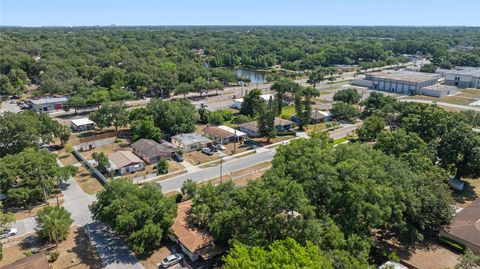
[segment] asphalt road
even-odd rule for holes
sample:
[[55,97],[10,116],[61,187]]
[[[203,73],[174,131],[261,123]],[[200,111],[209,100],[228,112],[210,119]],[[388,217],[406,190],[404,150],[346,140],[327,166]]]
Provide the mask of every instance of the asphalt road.
[[[195,182],[200,183],[207,180],[221,176],[220,175],[220,167],[218,164],[217,166],[203,169],[195,172],[189,173],[175,177],[158,182],[162,188],[162,192],[166,193],[169,192],[179,190],[182,186],[183,182],[187,180],[187,179],[191,179]],[[258,149],[256,154],[251,155],[244,157],[227,161],[222,164],[223,175],[226,175],[232,172],[240,170],[254,165],[260,163],[272,160],[274,155],[275,155],[276,149]]]
[[[220,166],[219,165],[212,167],[203,169],[161,181],[159,183],[162,188],[162,192],[166,193],[180,190],[184,181],[191,179],[195,182],[200,183],[220,176]],[[226,175],[233,172],[250,167],[256,164],[272,160],[276,152],[276,149],[271,149],[259,148],[255,154],[227,161],[222,164],[222,174]],[[336,139],[348,136],[350,134],[357,129],[357,126],[353,124],[345,124],[340,128],[333,131],[329,134],[332,139]]]

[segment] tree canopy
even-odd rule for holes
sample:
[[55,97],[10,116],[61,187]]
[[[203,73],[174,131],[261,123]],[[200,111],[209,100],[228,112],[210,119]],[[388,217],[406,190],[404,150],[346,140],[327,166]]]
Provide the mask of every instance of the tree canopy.
[[161,240],[166,238],[174,217],[176,216],[177,208],[174,200],[163,196],[159,187],[154,185],[148,184],[142,187],[135,185],[132,181],[125,179],[114,179],[105,186],[105,190],[97,194],[97,201],[92,204],[90,208],[94,218],[107,224],[115,231],[126,238],[127,242],[135,253],[139,255],[147,255],[160,246]]
[[190,133],[194,131],[198,116],[194,106],[186,99],[167,101],[163,101],[159,99],[155,99],[148,104],[147,109],[153,117],[156,126],[160,128],[165,134],[172,136],[181,133]]

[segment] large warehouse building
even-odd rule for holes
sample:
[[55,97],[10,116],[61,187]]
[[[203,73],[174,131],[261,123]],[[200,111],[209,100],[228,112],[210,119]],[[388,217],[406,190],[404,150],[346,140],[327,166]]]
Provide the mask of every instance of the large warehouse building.
[[439,69],[435,72],[442,74],[445,79],[445,84],[453,86],[456,86],[460,88],[480,88],[480,67],[457,67],[454,69]]
[[440,74],[422,73],[418,72],[406,71],[384,71],[366,74],[366,80],[371,81],[371,88],[373,89],[404,94],[413,95],[419,94],[421,88],[437,84],[441,76]]

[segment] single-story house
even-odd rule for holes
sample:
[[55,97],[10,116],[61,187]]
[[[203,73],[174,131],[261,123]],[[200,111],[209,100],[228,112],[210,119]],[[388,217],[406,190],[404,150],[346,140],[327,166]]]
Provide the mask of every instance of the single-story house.
[[63,108],[63,103],[67,102],[69,100],[65,97],[60,97],[56,98],[44,98],[30,101],[32,105],[33,110],[34,110],[39,113],[42,112],[48,112],[56,110],[59,110]]
[[20,259],[10,264],[3,266],[2,269],[48,269],[50,268],[47,257],[46,256],[43,252],[36,254],[26,257]]
[[480,224],[479,226],[480,218],[480,198],[478,198],[465,208],[458,213],[456,215],[450,225],[440,232],[439,236],[447,238],[459,243],[463,245],[471,250],[475,253],[480,253]]
[[[238,99],[234,99],[233,102],[232,107],[237,109],[241,109],[241,106],[243,102],[243,98],[236,98]],[[270,98],[274,99],[274,96],[271,94],[263,94],[259,96],[267,102],[268,102]]]
[[227,126],[222,125],[220,126],[207,126],[207,127],[203,129],[203,134],[207,137],[211,139],[216,143],[223,144],[227,144],[231,142],[239,142],[239,143],[243,142],[244,138],[246,135],[246,133],[237,130]]
[[84,131],[91,130],[95,128],[95,123],[88,118],[81,118],[79,119],[75,119],[71,120],[71,128],[75,131],[79,132]]
[[134,153],[140,157],[148,163],[152,164],[156,163],[161,159],[170,159],[173,153],[179,149],[175,145],[163,140],[159,143],[153,140],[149,139],[141,139],[131,144],[131,146],[134,150]]
[[210,146],[213,142],[213,141],[197,133],[182,133],[184,134],[179,134],[171,137],[171,143],[176,146],[179,147],[183,148],[184,152],[189,152],[193,151],[200,150],[203,148]]
[[183,252],[184,252],[191,261],[203,260],[204,261],[208,260],[226,251],[226,247],[219,246],[214,243],[214,238],[204,230],[195,227],[189,223],[188,215],[192,205],[192,201],[188,200],[178,204],[177,216],[171,228],[171,234],[168,235],[170,239],[178,244]]
[[[260,135],[258,128],[258,124],[256,120],[251,122],[245,123],[239,125],[240,131],[241,131],[247,134],[252,137],[259,137]],[[275,118],[274,122],[277,132],[284,132],[291,131],[291,130],[294,126],[294,122],[287,120],[279,118]]]
[[118,151],[113,153],[109,156],[110,168],[111,173],[122,175],[128,173],[132,173],[138,171],[143,170],[145,166],[144,162],[136,155],[129,151]]
[[318,110],[316,110],[311,112],[311,122],[313,123],[317,123],[325,121],[328,121],[332,119],[332,115],[330,112],[326,111]]

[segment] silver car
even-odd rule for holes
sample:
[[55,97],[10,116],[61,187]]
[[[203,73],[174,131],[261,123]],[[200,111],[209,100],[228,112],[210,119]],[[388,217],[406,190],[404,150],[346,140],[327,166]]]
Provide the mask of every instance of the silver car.
[[182,254],[176,253],[171,255],[170,255],[163,259],[159,267],[160,268],[167,268],[176,264],[177,264],[182,261],[184,257]]

